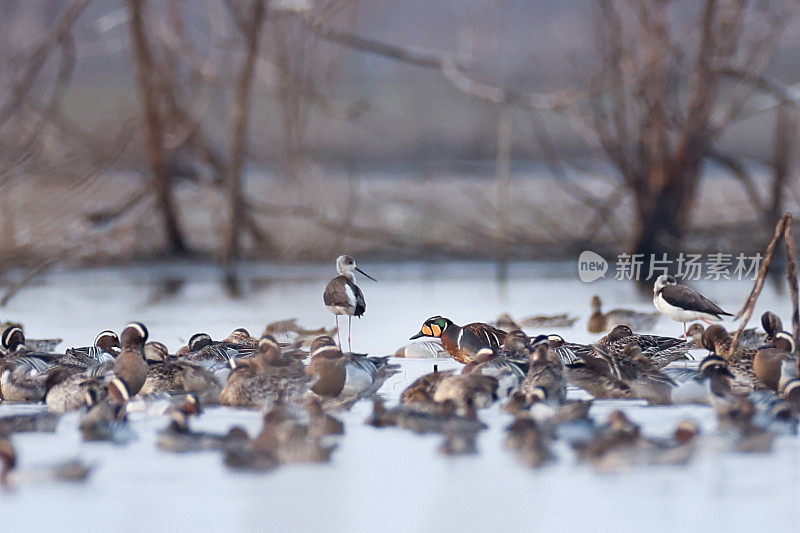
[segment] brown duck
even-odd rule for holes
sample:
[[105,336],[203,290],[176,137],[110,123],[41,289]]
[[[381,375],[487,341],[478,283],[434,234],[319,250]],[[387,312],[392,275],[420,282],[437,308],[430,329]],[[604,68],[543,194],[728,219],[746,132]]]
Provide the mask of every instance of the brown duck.
[[534,388],[541,387],[546,393],[546,397],[563,404],[566,399],[566,383],[561,362],[559,356],[548,357],[549,346],[545,343],[540,343],[532,352],[530,356],[530,367],[522,384],[520,390],[527,398],[530,403],[532,399],[532,392]]
[[737,347],[732,354],[728,354],[731,345],[732,339],[728,331],[722,325],[712,325],[705,330],[701,338],[703,348],[726,360],[729,371],[734,375],[733,392],[744,393],[763,387],[753,371],[753,361],[756,349]]
[[129,324],[123,329],[120,339],[122,350],[115,360],[113,370],[114,374],[123,382],[127,389],[128,393],[131,397],[137,394],[145,383],[149,368],[144,356],[144,344],[148,337],[148,330],[142,323],[135,322]]
[[626,309],[613,309],[604,313],[602,310],[602,303],[600,297],[596,295],[592,297],[590,304],[592,311],[587,323],[587,330],[591,333],[599,333],[611,330],[618,325],[626,325],[633,328],[640,329],[651,329],[661,314],[657,312],[653,313],[647,313]]
[[323,397],[358,397],[375,393],[388,376],[392,375],[397,372],[398,365],[389,364],[387,357],[368,357],[363,355],[350,353],[343,353],[330,336],[321,336],[312,343],[311,350],[311,359],[305,372],[315,380],[310,390]]
[[753,372],[758,380],[772,390],[777,391],[781,380],[782,368],[784,361],[787,361],[791,367],[795,367],[795,360],[793,356],[795,345],[791,335],[785,332],[778,332],[772,339],[771,343],[758,348],[753,358]]
[[266,335],[259,340],[258,351],[252,358],[240,360],[237,367],[231,373],[219,396],[220,403],[224,405],[254,407],[262,407],[268,399],[284,398],[291,401],[297,398],[305,391],[309,380],[305,372],[305,366],[302,361],[281,356],[279,345],[272,336]]

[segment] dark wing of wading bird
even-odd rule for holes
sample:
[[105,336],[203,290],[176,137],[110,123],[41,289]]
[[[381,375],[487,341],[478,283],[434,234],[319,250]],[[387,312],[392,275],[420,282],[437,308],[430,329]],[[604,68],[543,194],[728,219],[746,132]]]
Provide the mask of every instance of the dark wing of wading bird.
[[723,310],[713,302],[693,289],[685,285],[677,284],[677,280],[673,276],[661,275],[654,284],[654,296],[653,301],[656,309],[673,320],[684,324],[684,338],[686,334],[686,323],[695,320],[702,320],[708,323],[721,320],[721,316],[732,316],[732,314]]

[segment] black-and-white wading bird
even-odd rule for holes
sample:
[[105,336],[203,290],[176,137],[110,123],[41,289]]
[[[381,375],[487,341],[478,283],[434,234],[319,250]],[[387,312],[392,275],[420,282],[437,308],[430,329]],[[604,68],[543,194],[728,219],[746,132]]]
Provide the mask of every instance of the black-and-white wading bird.
[[701,319],[708,324],[719,321],[725,316],[732,316],[732,314],[725,311],[707,298],[688,286],[679,284],[674,276],[668,275],[660,275],[654,283],[654,293],[653,302],[656,309],[663,314],[675,321],[684,323],[684,337],[686,337],[686,323]]
[[362,292],[356,283],[354,272],[358,272],[373,281],[377,281],[357,267],[355,260],[346,254],[337,258],[336,265],[339,275],[331,280],[326,287],[323,296],[325,307],[336,316],[337,334],[340,347],[342,346],[338,320],[338,316],[343,315],[348,316],[348,347],[352,352],[351,341],[351,324],[353,316],[361,317],[365,313],[366,303]]

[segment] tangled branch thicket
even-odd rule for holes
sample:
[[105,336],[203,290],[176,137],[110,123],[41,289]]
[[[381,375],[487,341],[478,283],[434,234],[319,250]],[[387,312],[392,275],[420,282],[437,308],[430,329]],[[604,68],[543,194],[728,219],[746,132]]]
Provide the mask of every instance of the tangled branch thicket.
[[[219,258],[231,287],[235,289],[237,260],[251,255],[286,260],[327,258],[342,250],[407,257],[437,255],[506,259],[561,256],[591,244],[594,248],[660,255],[705,239],[725,237],[718,224],[756,228],[740,248],[755,249],[782,213],[800,200],[793,169],[797,151],[797,91],[793,79],[777,79],[769,68],[796,17],[797,2],[706,1],[680,8],[659,0],[603,0],[595,7],[595,58],[586,80],[546,93],[524,90],[481,70],[467,51],[433,52],[362,34],[356,0],[215,0],[201,4],[179,0],[160,3],[132,0],[108,13],[90,0],[66,2],[37,42],[20,43],[7,36],[0,51],[3,92],[0,101],[0,254],[6,263],[98,262],[156,255],[204,254]],[[367,56],[410,67],[402,72],[438,73],[438,79],[457,95],[489,109],[496,118],[495,170],[488,166],[469,176],[443,170],[421,178],[412,171],[386,182],[354,169],[358,156],[336,153],[342,163],[335,168],[319,164],[324,147],[310,142],[310,128],[323,122],[358,127],[363,116],[379,111],[369,97],[338,91],[345,63]],[[130,95],[130,105],[85,117],[70,106],[94,108],[89,81],[77,77],[110,43],[127,52],[129,75],[116,90]],[[723,142],[730,131],[753,115],[774,121],[773,154],[759,169]],[[550,127],[565,123],[582,144],[583,158],[566,157]],[[526,172],[515,171],[511,162],[531,153],[545,164]],[[9,7],[5,25],[23,24],[30,10]],[[728,178],[702,181],[710,163]]]

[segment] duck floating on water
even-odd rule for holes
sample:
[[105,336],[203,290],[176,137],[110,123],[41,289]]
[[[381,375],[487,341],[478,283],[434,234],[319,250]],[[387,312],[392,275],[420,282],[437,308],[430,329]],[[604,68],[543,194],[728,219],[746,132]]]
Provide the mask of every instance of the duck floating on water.
[[602,302],[599,296],[596,295],[591,298],[591,306],[592,312],[587,322],[587,331],[591,333],[599,333],[610,331],[621,324],[637,330],[647,330],[652,328],[660,316],[660,312],[650,313],[640,312],[628,309],[613,309],[605,313],[602,310]]
[[411,340],[426,336],[440,339],[445,350],[457,361],[465,364],[475,357],[479,350],[483,348],[499,348],[505,339],[507,332],[485,323],[473,323],[462,326],[458,326],[449,319],[439,316],[434,316],[424,322],[419,333],[412,336]]

